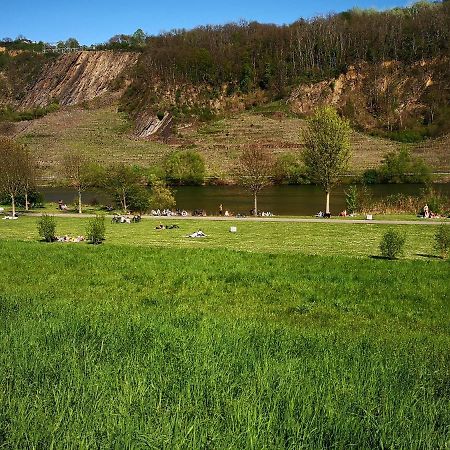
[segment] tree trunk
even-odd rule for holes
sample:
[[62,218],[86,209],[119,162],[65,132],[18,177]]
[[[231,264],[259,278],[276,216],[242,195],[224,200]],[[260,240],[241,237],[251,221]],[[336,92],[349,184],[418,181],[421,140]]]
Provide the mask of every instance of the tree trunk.
[[78,213],[82,214],[82,198],[81,189],[78,189]]
[[326,194],[326,211],[325,209],[326,214],[330,214],[330,193],[327,189]]
[[12,209],[12,216],[15,217],[15,199],[14,195],[11,195]]
[[28,195],[28,191],[25,191],[25,210],[27,211],[29,210]]
[[257,204],[257,194],[255,191],[254,196],[254,216],[256,217],[258,213]]
[[122,199],[122,203],[125,215],[127,213],[127,209],[126,198],[125,192],[123,190]]

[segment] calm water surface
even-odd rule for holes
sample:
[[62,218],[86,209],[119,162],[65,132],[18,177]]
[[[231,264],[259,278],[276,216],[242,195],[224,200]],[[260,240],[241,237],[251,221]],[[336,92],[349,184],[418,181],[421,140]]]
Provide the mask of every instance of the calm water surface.
[[[175,188],[175,194],[178,208],[187,210],[204,209],[210,214],[218,214],[219,205],[222,204],[224,209],[234,213],[240,212],[248,214],[253,206],[252,194],[241,188],[232,186],[200,186],[196,187],[186,186]],[[258,210],[263,211],[270,211],[277,215],[312,215],[319,211],[325,209],[325,194],[318,186],[274,186],[264,189],[258,197]],[[408,195],[417,195],[423,190],[423,185],[413,185],[409,184],[397,185],[374,185],[369,188],[373,199],[378,200],[390,195],[400,193]],[[74,190],[67,188],[43,187],[40,189],[46,201],[55,201],[62,200],[67,203],[74,203],[76,196]],[[336,215],[345,208],[345,198],[344,187],[337,187],[331,194],[330,206],[332,214]],[[111,204],[111,199],[104,192],[97,190],[85,191],[83,199],[85,203],[97,202],[103,204]],[[435,189],[450,197],[450,184],[435,185]]]

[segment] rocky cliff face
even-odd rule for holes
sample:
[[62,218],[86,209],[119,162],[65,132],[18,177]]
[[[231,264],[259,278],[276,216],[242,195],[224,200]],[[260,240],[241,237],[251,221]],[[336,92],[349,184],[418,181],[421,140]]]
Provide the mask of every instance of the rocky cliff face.
[[[58,58],[53,62],[44,67],[37,81],[30,86],[20,104],[21,109],[28,109],[39,106],[45,106],[54,101],[58,101],[60,105],[73,105],[92,100],[103,95],[126,86],[126,78],[123,73],[137,62],[138,55],[134,53],[102,51],[86,52],[67,54]],[[121,78],[121,82],[114,86],[114,82]]]
[[447,103],[447,94],[449,82],[447,67],[449,62],[444,60],[424,61],[411,65],[405,65],[396,61],[387,61],[380,65],[370,65],[366,63],[350,67],[347,71],[336,78],[309,85],[303,85],[293,90],[288,101],[293,111],[302,114],[308,114],[317,107],[323,105],[333,105],[362,129],[384,128],[389,129],[400,129],[409,123],[427,121],[431,123],[436,109],[444,107]]

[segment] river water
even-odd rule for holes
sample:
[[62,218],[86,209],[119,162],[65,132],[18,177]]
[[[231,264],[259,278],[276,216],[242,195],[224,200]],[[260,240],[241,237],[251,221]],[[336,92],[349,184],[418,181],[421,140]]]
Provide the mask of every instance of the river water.
[[[203,209],[209,214],[218,214],[219,204],[223,204],[223,209],[235,213],[239,212],[248,214],[253,206],[253,197],[248,191],[236,186],[184,186],[175,188],[177,208],[186,210]],[[258,210],[263,211],[270,211],[276,215],[312,215],[319,211],[325,209],[325,195],[320,187],[307,185],[299,186],[272,186],[264,189],[258,196]],[[400,193],[408,195],[418,195],[424,187],[420,185],[408,184],[388,184],[386,185],[373,185],[369,187],[370,194],[374,200],[380,200],[390,195]],[[58,187],[41,187],[40,189],[46,201],[55,201],[62,200],[67,203],[74,203],[77,195],[73,189]],[[345,208],[345,187],[339,186],[331,193],[330,205],[332,214],[336,215]],[[91,203],[110,204],[111,200],[106,193],[98,190],[90,190],[83,193],[83,203]],[[436,184],[434,189],[450,197],[450,184]]]

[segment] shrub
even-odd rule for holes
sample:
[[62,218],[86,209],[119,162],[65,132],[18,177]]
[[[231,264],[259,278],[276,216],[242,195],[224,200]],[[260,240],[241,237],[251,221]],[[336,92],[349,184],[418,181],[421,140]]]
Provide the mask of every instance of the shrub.
[[285,153],[278,156],[275,163],[274,170],[274,178],[275,182],[279,183],[294,184],[307,184],[309,183],[304,166],[294,153]]
[[169,154],[165,162],[166,179],[171,183],[193,185],[198,185],[203,183],[205,175],[205,165],[204,160],[201,154],[194,151],[187,150],[183,151],[175,151]]
[[353,185],[348,187],[348,189],[344,191],[346,199],[346,208],[348,213],[351,214],[355,213],[358,209],[359,208],[358,201],[358,191],[357,186]]
[[380,247],[381,255],[386,258],[391,259],[395,259],[402,254],[404,245],[406,240],[404,235],[397,231],[390,229],[384,234],[380,243]]
[[385,155],[379,170],[380,176],[380,181],[390,183],[425,183],[430,181],[431,177],[431,170],[424,161],[419,158],[413,158],[407,148],[403,148],[396,152],[390,152]]
[[168,187],[167,187],[163,181],[155,179],[152,183],[151,190],[151,204],[152,208],[157,209],[171,209],[175,207],[176,203],[173,191]]
[[39,236],[46,242],[52,242],[56,240],[56,222],[53,216],[47,215],[42,215],[37,222],[37,227]]
[[87,241],[95,245],[100,244],[105,240],[105,234],[106,230],[104,216],[96,215],[94,218],[90,219],[87,225],[86,233]]
[[439,252],[441,257],[444,258],[449,255],[450,243],[450,226],[442,224],[438,228],[435,237],[435,241],[434,248]]
[[363,173],[362,178],[362,180],[363,184],[367,185],[376,184],[380,182],[380,176],[379,172],[375,169],[368,169]]

